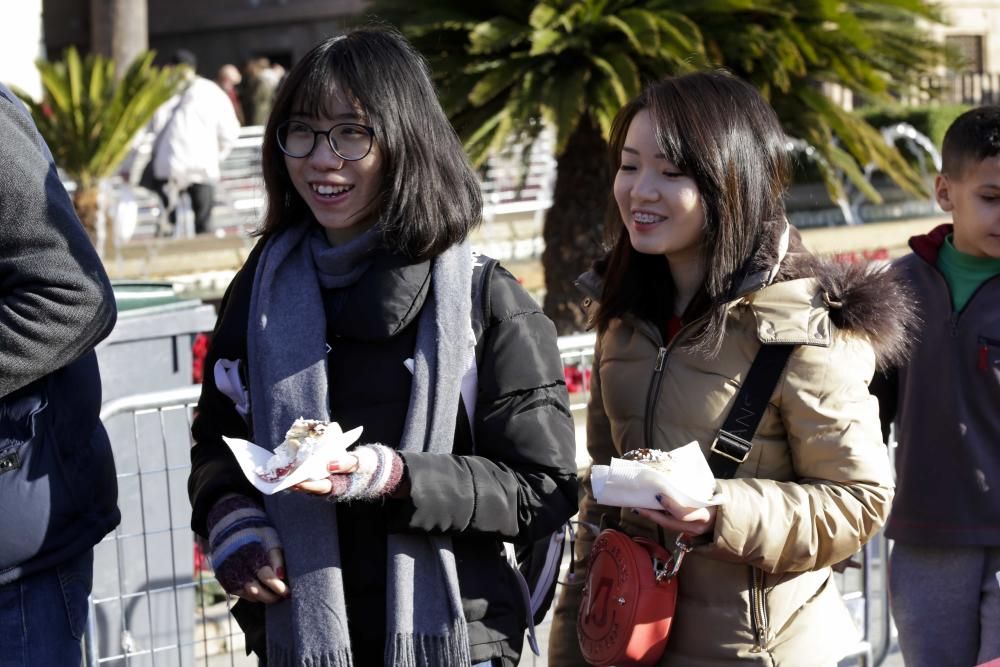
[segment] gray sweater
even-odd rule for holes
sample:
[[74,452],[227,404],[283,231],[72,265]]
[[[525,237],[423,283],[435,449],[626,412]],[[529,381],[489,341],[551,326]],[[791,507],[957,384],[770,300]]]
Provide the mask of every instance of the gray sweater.
[[70,198],[61,183],[48,150],[23,106],[8,89],[0,85],[0,398],[74,361],[107,335],[115,323],[116,312],[110,283],[94,248],[76,216]]

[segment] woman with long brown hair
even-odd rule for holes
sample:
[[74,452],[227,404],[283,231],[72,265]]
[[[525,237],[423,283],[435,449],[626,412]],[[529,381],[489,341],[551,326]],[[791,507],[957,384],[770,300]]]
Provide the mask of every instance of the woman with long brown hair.
[[[695,441],[709,459],[754,358],[764,346],[794,345],[735,478],[715,481],[721,505],[692,508],[666,493],[659,496],[660,511],[598,505],[587,479],[579,518],[597,525],[606,514],[631,535],[649,537],[671,547],[681,532],[693,537],[695,547],[680,567],[677,609],[662,665],[691,667],[739,664],[780,665],[834,665],[858,636],[832,577],[831,566],[855,553],[882,526],[893,493],[876,403],[866,388],[877,365],[902,353],[905,325],[903,295],[889,273],[821,263],[803,249],[785,218],[783,200],[788,171],[786,139],[773,110],[753,87],[722,72],[701,72],[655,82],[620,112],[612,129],[613,192],[611,253],[579,281],[590,300],[598,336],[587,421],[588,450],[595,466],[635,449],[671,450]],[[550,666],[583,665],[574,630],[582,596],[580,586],[566,586],[558,605],[550,641]],[[578,542],[577,557],[586,564],[594,537],[586,535]]]

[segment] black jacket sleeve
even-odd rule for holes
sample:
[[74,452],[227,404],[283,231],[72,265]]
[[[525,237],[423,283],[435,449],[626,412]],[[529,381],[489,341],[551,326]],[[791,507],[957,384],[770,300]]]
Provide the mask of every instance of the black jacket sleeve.
[[117,318],[112,288],[97,253],[79,221],[47,148],[26,112],[4,87],[0,87],[0,398],[76,360],[110,333]]
[[475,422],[475,456],[403,453],[410,482],[410,495],[394,514],[395,529],[436,533],[476,532],[497,534],[510,541],[529,542],[549,534],[576,512],[577,494],[574,426],[570,411],[554,325],[508,271],[499,267],[495,272],[490,291],[491,312],[481,343],[483,349],[478,368],[478,395]]
[[188,480],[188,491],[192,509],[191,527],[197,534],[207,537],[206,517],[217,500],[228,493],[239,493],[252,498],[262,498],[260,492],[247,480],[228,447],[222,439],[222,435],[244,439],[252,439],[250,427],[236,410],[232,401],[217,389],[214,377],[214,366],[220,358],[246,361],[246,340],[251,284],[262,243],[258,243],[245,264],[229,286],[220,306],[220,313],[212,338],[212,343],[205,359],[202,389],[192,427],[191,469]]

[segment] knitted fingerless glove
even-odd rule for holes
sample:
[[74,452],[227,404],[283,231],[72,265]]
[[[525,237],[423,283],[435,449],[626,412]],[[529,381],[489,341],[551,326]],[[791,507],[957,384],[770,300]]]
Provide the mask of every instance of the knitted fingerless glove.
[[248,497],[238,494],[228,494],[215,503],[206,518],[209,535],[210,559],[217,579],[227,592],[234,593],[241,591],[244,585],[256,578],[256,572],[262,567],[270,564],[267,554],[272,549],[281,546],[279,538],[263,509]]
[[333,488],[329,495],[331,501],[374,500],[392,494],[400,484],[403,477],[404,466],[403,461],[395,450],[380,444],[358,446],[350,452],[358,458],[358,467],[355,472],[348,474],[335,474],[328,476]]

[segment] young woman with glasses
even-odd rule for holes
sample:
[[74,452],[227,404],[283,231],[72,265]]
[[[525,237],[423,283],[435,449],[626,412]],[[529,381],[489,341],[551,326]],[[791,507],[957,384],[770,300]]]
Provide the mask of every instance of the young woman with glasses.
[[[252,648],[269,667],[300,665],[514,665],[520,656],[526,615],[500,542],[537,539],[558,528],[576,509],[574,432],[553,325],[507,271],[498,268],[489,287],[485,330],[476,343],[471,327],[473,261],[466,234],[481,217],[480,187],[439,104],[424,61],[399,34],[383,29],[364,29],[322,42],[291,69],[276,98],[263,143],[262,162],[268,205],[257,245],[226,293],[213,339],[196,419],[189,486],[195,531],[207,539],[215,574],[226,590],[242,598],[233,610]],[[265,497],[244,477],[221,436],[240,437],[272,450],[298,417],[336,421],[343,430],[363,427],[360,443],[328,462],[329,476]],[[479,369],[472,424],[461,398],[461,381],[470,367]]]

